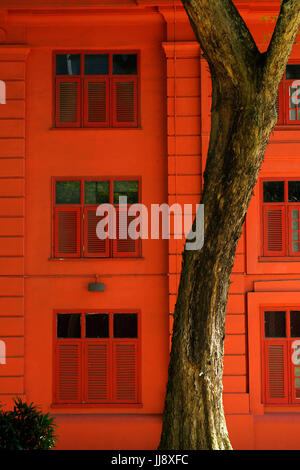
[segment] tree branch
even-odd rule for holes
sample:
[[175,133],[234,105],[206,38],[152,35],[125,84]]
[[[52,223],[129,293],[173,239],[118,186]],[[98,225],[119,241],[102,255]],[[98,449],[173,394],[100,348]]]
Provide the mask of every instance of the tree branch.
[[300,22],[300,0],[284,0],[282,3],[280,12],[271,40],[267,51],[265,55],[265,62],[262,80],[263,91],[267,93],[273,93],[273,90],[278,88],[281,80],[299,28]]
[[244,21],[231,0],[182,0],[183,5],[187,13],[194,31],[212,71],[221,76],[226,74],[235,86],[243,80],[249,81],[249,69],[251,74],[251,64],[256,64],[260,56],[259,51]]

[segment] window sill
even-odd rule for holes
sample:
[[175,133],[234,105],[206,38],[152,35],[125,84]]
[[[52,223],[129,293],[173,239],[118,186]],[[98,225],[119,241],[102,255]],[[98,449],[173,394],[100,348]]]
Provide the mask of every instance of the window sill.
[[258,261],[261,262],[300,262],[300,257],[298,256],[296,257],[258,257]]
[[278,405],[263,405],[264,407],[264,412],[265,414],[274,413],[300,413],[300,406],[299,408],[300,403],[298,404],[290,404],[282,405],[284,404]]
[[108,261],[115,260],[119,261],[122,260],[142,260],[146,259],[142,256],[130,257],[131,256],[125,257],[126,256],[122,257],[80,257],[60,258],[56,258],[52,257],[48,258],[48,261],[91,261],[98,260],[96,261],[105,260],[110,260]]
[[287,131],[300,130],[300,124],[294,124],[296,125],[288,124],[286,125],[279,125],[274,127],[273,132],[280,131]]
[[115,131],[134,130],[138,131],[143,130],[143,127],[139,126],[137,127],[50,127],[49,130],[52,131]]
[[126,408],[124,409],[133,408],[143,408],[143,404],[141,403],[82,403],[64,404],[60,404],[52,403],[49,407],[53,409],[64,410],[77,409],[94,408],[98,408],[102,409],[104,408],[108,409],[115,408]]

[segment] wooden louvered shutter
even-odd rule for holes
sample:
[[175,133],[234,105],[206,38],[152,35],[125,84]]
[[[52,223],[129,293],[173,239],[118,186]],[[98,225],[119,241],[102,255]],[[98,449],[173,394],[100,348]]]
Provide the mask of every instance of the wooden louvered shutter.
[[84,127],[108,127],[109,123],[109,83],[108,78],[90,78],[84,80]]
[[81,346],[80,341],[58,341],[56,348],[55,377],[55,403],[77,403],[81,401]]
[[265,362],[264,366],[265,372],[265,402],[268,403],[278,404],[283,403],[288,403],[289,399],[288,394],[288,367],[287,344],[285,341],[272,339],[273,340],[265,340],[265,353],[264,358]]
[[285,210],[284,206],[271,204],[264,206],[264,256],[284,256],[286,243],[285,236]]
[[137,402],[138,398],[138,378],[137,374],[138,368],[138,364],[137,343],[131,341],[113,342],[113,401],[126,403]]
[[80,208],[67,206],[68,207],[55,207],[55,214],[54,226],[55,234],[55,246],[54,253],[55,257],[59,257],[63,258],[68,257],[80,257],[80,224],[81,212]]
[[96,232],[97,223],[103,218],[96,215],[96,211],[98,206],[91,206],[85,207],[84,214],[84,256],[89,257],[109,257],[109,238],[103,240],[99,239]]
[[299,125],[300,121],[300,106],[299,102],[300,94],[300,81],[298,80],[291,79],[285,81],[285,88],[284,92],[285,98],[285,116],[287,124],[295,125]]
[[112,80],[112,122],[114,127],[137,127],[138,123],[137,118],[137,77],[123,78],[115,78],[115,76]]
[[300,206],[292,204],[288,208],[288,221],[289,243],[289,256],[300,256]]
[[80,78],[56,78],[56,127],[80,127],[81,123],[80,115],[81,115],[80,99],[81,95],[81,85]]
[[86,402],[105,402],[109,400],[109,370],[110,366],[109,361],[109,343],[104,341],[88,341],[85,346],[86,348],[86,365],[85,369],[86,373]]
[[[135,257],[139,256],[140,246],[140,239],[135,240],[130,238],[128,235],[128,227],[131,221],[135,220],[135,216],[129,216],[127,213],[127,223],[125,227],[123,225],[123,218],[119,216],[121,209],[116,207],[116,239],[113,240],[113,257]],[[122,226],[127,232],[127,239],[119,239],[119,228]]]

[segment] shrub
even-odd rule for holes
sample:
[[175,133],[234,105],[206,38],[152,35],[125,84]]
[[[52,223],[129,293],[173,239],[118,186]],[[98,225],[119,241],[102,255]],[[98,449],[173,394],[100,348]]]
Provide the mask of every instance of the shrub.
[[32,403],[28,405],[26,402],[22,402],[21,398],[15,398],[13,410],[9,411],[0,410],[0,449],[13,450],[46,450],[52,448],[55,444],[56,439],[54,419],[50,417],[49,413],[44,414]]

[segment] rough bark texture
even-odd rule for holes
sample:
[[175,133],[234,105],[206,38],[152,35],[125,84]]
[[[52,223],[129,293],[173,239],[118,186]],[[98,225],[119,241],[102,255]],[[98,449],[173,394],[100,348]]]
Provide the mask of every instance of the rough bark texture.
[[183,0],[183,4],[210,68],[213,88],[212,101],[212,123],[202,199],[205,211],[204,246],[200,251],[184,251],[183,256],[182,271],[174,317],[174,327],[161,439],[159,449],[231,449],[222,403],[223,348],[225,334],[225,316],[229,285],[236,248],[247,210],[258,175],[270,134],[276,122],[275,102],[279,85],[300,23],[300,0],[287,0],[282,3],[280,15],[267,53],[260,54],[253,39],[231,0]]

